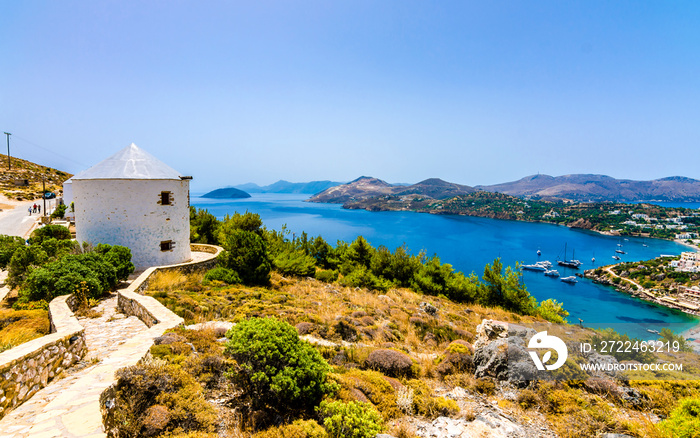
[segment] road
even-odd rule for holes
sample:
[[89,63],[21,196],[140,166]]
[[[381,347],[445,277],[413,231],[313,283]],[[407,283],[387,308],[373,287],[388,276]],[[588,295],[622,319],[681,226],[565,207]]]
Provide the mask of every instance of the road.
[[0,234],[7,235],[19,236],[27,239],[33,227],[40,215],[34,212],[31,216],[28,213],[28,207],[34,204],[36,201],[28,201],[17,206],[13,209],[0,212]]

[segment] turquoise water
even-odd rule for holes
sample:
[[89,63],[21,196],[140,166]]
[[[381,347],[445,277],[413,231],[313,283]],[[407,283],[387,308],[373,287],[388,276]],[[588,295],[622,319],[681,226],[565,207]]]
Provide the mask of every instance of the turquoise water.
[[[506,265],[513,265],[517,262],[532,263],[538,260],[548,260],[556,264],[557,257],[564,258],[565,243],[568,249],[567,258],[575,251],[575,257],[583,262],[583,269],[612,263],[618,244],[622,245],[627,254],[621,256],[623,261],[647,260],[663,254],[680,254],[686,247],[669,241],[635,238],[622,239],[555,225],[458,216],[436,215],[407,212],[370,212],[362,210],[345,210],[336,204],[319,204],[303,202],[309,195],[287,194],[253,194],[251,198],[239,200],[215,200],[192,197],[192,204],[199,208],[205,208],[221,219],[226,214],[249,211],[259,214],[268,228],[279,229],[286,224],[289,230],[298,235],[304,230],[311,236],[321,235],[332,245],[338,240],[351,241],[361,234],[375,246],[384,245],[393,250],[404,243],[415,254],[424,249],[429,255],[435,254],[461,272],[482,274],[483,266],[499,256]],[[568,321],[575,322],[583,318],[585,326],[602,327],[628,323],[630,335],[648,338],[647,328],[659,329],[669,324],[678,332],[697,324],[696,319],[681,312],[650,304],[583,279],[573,286],[536,272],[524,271],[523,278],[528,290],[539,300],[553,298],[563,303],[570,314]],[[556,266],[563,278],[581,271]],[[539,258],[536,253],[539,248],[542,254]]]

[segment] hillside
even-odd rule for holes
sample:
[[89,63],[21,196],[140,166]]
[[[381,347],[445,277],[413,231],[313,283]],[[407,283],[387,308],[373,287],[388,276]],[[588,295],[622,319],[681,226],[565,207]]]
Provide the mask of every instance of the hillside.
[[513,196],[555,200],[565,199],[583,202],[602,202],[611,201],[616,202],[661,201],[694,202],[700,201],[700,181],[694,179],[676,176],[647,181],[639,181],[619,179],[604,175],[584,174],[576,174],[553,177],[539,174],[526,177],[516,181],[493,185],[481,186],[476,186],[476,189],[507,194]]
[[265,186],[260,186],[254,183],[250,183],[234,186],[234,187],[249,193],[294,193],[313,194],[321,192],[335,186],[340,185],[344,183],[325,180],[323,181],[316,181],[296,183],[283,180],[280,180],[272,184]]
[[344,203],[365,200],[369,198],[384,196],[403,196],[416,195],[436,199],[443,199],[475,192],[474,188],[447,182],[437,178],[431,178],[412,185],[395,185],[376,178],[363,176],[349,183],[330,188],[310,198],[308,202],[340,203]]
[[[0,154],[0,192],[9,199],[20,200],[40,198],[43,194],[42,187],[42,180],[45,180],[46,188],[47,191],[57,193],[62,191],[62,183],[74,175],[52,168],[48,167],[15,157],[11,157],[11,170],[8,170],[8,166],[7,155]],[[23,185],[25,180],[28,185]]]
[[231,187],[226,188],[222,188],[211,191],[201,196],[202,198],[219,199],[227,199],[246,198],[250,198],[251,195],[241,190]]

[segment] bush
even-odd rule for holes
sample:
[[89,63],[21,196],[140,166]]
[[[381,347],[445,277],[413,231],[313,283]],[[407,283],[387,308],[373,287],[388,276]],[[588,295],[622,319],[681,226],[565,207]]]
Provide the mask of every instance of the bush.
[[399,351],[388,349],[377,349],[370,353],[366,361],[366,365],[370,368],[381,372],[387,375],[395,377],[410,377],[417,374],[413,361],[409,356]]
[[319,414],[323,421],[324,426],[330,437],[337,438],[372,438],[382,430],[382,421],[381,417],[374,407],[368,403],[351,402],[347,403],[339,401],[330,402],[328,401],[323,401],[318,409]]
[[273,261],[274,267],[279,272],[284,275],[300,277],[313,277],[315,272],[315,259],[312,257],[300,252],[281,252]]
[[67,208],[65,204],[59,204],[51,215],[50,217],[53,218],[64,218]]
[[161,363],[151,363],[132,366],[118,370],[116,374],[117,380],[115,388],[115,406],[113,411],[108,414],[107,423],[117,430],[117,436],[154,436],[168,431],[181,432],[193,431],[214,432],[217,419],[216,411],[204,398],[201,387],[193,378],[177,366]]
[[43,300],[50,301],[57,296],[71,294],[80,288],[85,291],[86,298],[100,298],[105,291],[113,289],[117,283],[116,269],[100,255],[96,253],[88,253],[76,255],[68,255],[57,261],[51,262],[39,268],[34,269],[27,277],[20,291],[20,301],[34,301]]
[[72,237],[69,229],[63,226],[59,225],[46,225],[39,228],[34,231],[29,239],[29,243],[32,245],[36,244],[40,244],[46,239],[51,238],[55,238],[58,240],[70,240]]
[[325,429],[314,420],[296,420],[293,423],[271,428],[253,435],[253,438],[325,438],[328,436]]
[[700,399],[686,399],[681,402],[680,406],[673,410],[668,418],[660,424],[661,429],[667,431],[673,438],[696,438],[700,437]]
[[339,274],[337,270],[320,270],[315,273],[315,278],[320,281],[327,283],[331,283],[335,282],[338,278]]
[[357,287],[371,289],[369,290],[386,291],[391,287],[391,283],[387,280],[377,277],[368,269],[362,266],[358,267],[340,280],[341,284],[348,287]]
[[17,249],[26,246],[25,240],[20,237],[14,236],[0,235],[0,268],[5,269],[9,263],[13,255]]
[[134,272],[135,268],[134,264],[131,262],[132,254],[130,248],[118,245],[98,244],[95,250],[95,252],[104,256],[104,260],[110,264],[115,268],[117,279],[122,281],[127,279],[130,274]]
[[235,229],[229,234],[223,234],[222,247],[226,250],[219,256],[222,266],[236,271],[244,284],[265,284],[269,283],[269,274],[271,269],[271,265],[267,255],[265,243],[262,237],[253,232],[239,229]]
[[414,390],[413,405],[414,412],[428,418],[435,418],[439,416],[451,416],[459,413],[459,408],[455,401],[441,397],[434,398],[431,394],[432,392],[426,382],[416,379],[406,381],[406,385]]
[[39,246],[24,246],[17,249],[12,256],[8,266],[8,276],[7,283],[12,289],[19,287],[25,280],[29,272],[32,268],[43,265],[48,260],[48,256],[44,250]]
[[241,279],[236,272],[230,269],[222,267],[216,267],[206,272],[204,276],[204,280],[209,281],[220,281],[227,284],[236,284],[241,283]]
[[330,368],[317,350],[308,343],[300,340],[296,329],[288,323],[272,318],[252,318],[239,323],[226,333],[228,340],[225,353],[237,361],[237,367],[231,374],[235,382],[240,385],[254,410],[264,410],[283,415],[293,411],[311,412],[324,396],[335,389],[335,385],[326,381]]
[[354,369],[350,369],[341,374],[331,376],[340,384],[340,389],[338,393],[339,398],[344,401],[348,401],[371,402],[381,414],[385,420],[399,417],[401,414],[397,402],[397,394],[395,389],[391,382],[397,382],[396,381],[376,371]]

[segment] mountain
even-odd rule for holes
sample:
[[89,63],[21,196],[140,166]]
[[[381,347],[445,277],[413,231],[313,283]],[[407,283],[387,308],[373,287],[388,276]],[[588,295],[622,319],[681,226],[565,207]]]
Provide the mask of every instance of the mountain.
[[231,187],[227,187],[214,190],[203,195],[202,198],[221,199],[249,198],[252,196],[244,191]]
[[507,194],[513,196],[555,200],[567,199],[574,201],[589,201],[602,202],[606,201],[625,202],[652,201],[700,202],[700,181],[689,178],[677,176],[648,181],[639,181],[619,179],[604,175],[586,174],[576,174],[553,177],[539,174],[526,177],[516,181],[488,186],[476,186],[475,189]]
[[443,199],[474,192],[474,188],[451,183],[435,178],[431,178],[409,186],[391,184],[376,178],[363,176],[349,183],[330,188],[310,198],[308,202],[335,203],[343,203],[361,200],[373,197],[388,196],[405,196],[414,195],[438,199]]
[[325,180],[323,181],[315,181],[298,183],[294,183],[283,180],[280,180],[272,184],[265,186],[261,186],[251,183],[233,186],[236,188],[252,193],[300,193],[313,194],[321,192],[329,188],[343,184],[344,183]]

